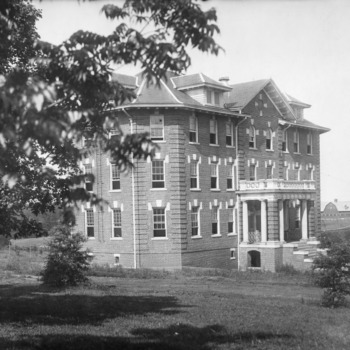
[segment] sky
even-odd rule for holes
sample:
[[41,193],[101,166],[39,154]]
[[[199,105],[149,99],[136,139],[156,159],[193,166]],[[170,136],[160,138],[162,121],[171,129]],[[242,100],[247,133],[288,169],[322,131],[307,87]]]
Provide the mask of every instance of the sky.
[[[319,125],[331,128],[330,132],[321,135],[321,200],[327,202],[336,199],[340,201],[350,201],[350,117],[346,114],[350,100],[350,1],[346,0],[212,0],[201,3],[202,9],[216,8],[218,17],[217,23],[221,32],[215,39],[226,50],[217,56],[191,51],[192,64],[187,73],[202,72],[215,79],[225,76],[229,76],[231,84],[260,79],[272,78],[281,90],[302,101],[312,105],[310,109],[305,109],[305,118]],[[57,44],[65,40],[76,31],[81,29],[108,35],[116,27],[116,23],[106,19],[100,12],[102,5],[113,1],[44,0],[40,2],[36,0],[32,3],[42,10],[42,18],[36,25],[42,40]],[[118,72],[134,74],[139,72],[137,67],[122,67]],[[123,1],[114,1],[121,5]]]

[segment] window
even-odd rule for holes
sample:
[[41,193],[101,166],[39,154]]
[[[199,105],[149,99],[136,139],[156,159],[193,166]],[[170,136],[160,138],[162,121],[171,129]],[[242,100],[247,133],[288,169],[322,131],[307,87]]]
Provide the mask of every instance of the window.
[[273,174],[272,170],[272,166],[270,165],[269,164],[266,168],[266,179],[272,179],[272,174]]
[[216,235],[219,234],[218,227],[219,220],[218,219],[218,207],[216,206],[214,206],[211,211],[212,219],[212,235]]
[[293,149],[294,153],[299,153],[299,133],[296,129],[293,134]]
[[207,96],[207,102],[208,104],[212,104],[212,91],[209,89],[208,88],[206,92]]
[[307,135],[307,154],[311,155],[312,153],[312,134],[310,131]]
[[120,171],[117,165],[112,163],[111,164],[111,190],[120,190]]
[[196,189],[199,187],[198,184],[198,161],[194,160],[191,160],[190,167],[190,188],[192,189]]
[[109,138],[112,139],[116,138],[120,135],[120,131],[117,129],[111,129],[109,132]]
[[231,260],[235,260],[236,259],[235,254],[235,248],[231,248],[230,251],[230,258]]
[[92,137],[83,137],[82,140],[82,146],[85,148],[87,148],[91,146],[92,141]]
[[159,115],[155,115],[157,116],[151,116],[150,119],[150,136],[151,140],[157,141],[161,141],[164,140],[164,117]]
[[249,180],[251,181],[255,181],[256,179],[256,166],[255,164],[251,164],[249,167]]
[[118,207],[118,209],[113,209],[113,237],[115,238],[122,237],[122,233],[121,216],[121,211]]
[[313,180],[313,168],[309,167],[307,171],[307,180]]
[[165,209],[163,208],[153,208],[153,231],[154,237],[166,237],[166,232],[165,213]]
[[217,144],[217,123],[216,119],[210,119],[210,144]]
[[85,174],[87,175],[85,178],[85,187],[86,191],[92,192],[93,190],[92,173],[92,165],[89,163],[84,165],[85,170]]
[[94,214],[93,209],[85,209],[86,221],[86,233],[88,238],[93,238],[94,236]]
[[272,130],[270,129],[269,128],[266,132],[266,150],[272,150]]
[[233,141],[233,126],[232,122],[227,122],[226,125],[226,146],[234,146]]
[[256,146],[256,134],[255,129],[252,125],[249,129],[249,148],[255,148]]
[[163,188],[165,187],[164,174],[164,160],[153,160],[152,163],[152,188]]
[[301,210],[300,205],[299,203],[296,207],[295,216],[295,227],[296,229],[300,229],[300,219],[301,215],[300,210]]
[[228,207],[228,234],[233,234],[235,232],[234,225],[234,207],[232,206],[230,207]]
[[211,189],[218,189],[218,163],[212,163],[210,164],[211,170]]
[[190,116],[190,120],[189,135],[189,141],[194,143],[198,142],[198,124],[197,117],[195,116]]
[[288,131],[284,130],[282,136],[282,150],[283,152],[287,152],[287,132]]
[[227,189],[233,189],[234,185],[234,168],[232,164],[228,164],[227,169]]
[[220,106],[220,93],[216,91],[214,93],[214,104],[218,106],[219,104]]
[[199,208],[197,207],[192,207],[191,214],[191,235],[194,236],[198,236],[200,235],[199,228]]
[[289,167],[285,166],[283,168],[283,178],[284,180],[288,180],[288,168]]

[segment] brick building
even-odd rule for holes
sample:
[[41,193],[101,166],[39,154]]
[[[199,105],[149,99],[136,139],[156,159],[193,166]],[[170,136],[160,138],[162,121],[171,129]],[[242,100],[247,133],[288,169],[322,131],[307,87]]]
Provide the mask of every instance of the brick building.
[[[159,147],[153,159],[134,161],[135,169],[127,173],[120,172],[105,154],[96,149],[81,164],[83,170],[95,175],[95,183],[86,183],[86,188],[109,201],[102,211],[85,203],[77,214],[77,230],[85,232],[88,238],[87,246],[91,249],[97,263],[119,264],[125,267],[167,268],[172,269],[188,266],[224,268],[259,268],[274,271],[283,264],[293,264],[298,268],[306,268],[310,251],[305,248],[315,247],[315,235],[320,229],[320,134],[329,130],[305,120],[302,112],[311,106],[281,92],[272,79],[229,85],[226,77],[217,82],[203,74],[177,76],[170,73],[159,85],[149,85],[139,76],[134,77],[117,74],[113,78],[138,93],[135,100],[115,109],[122,132],[148,132],[151,138]],[[111,138],[115,133],[111,130]]]

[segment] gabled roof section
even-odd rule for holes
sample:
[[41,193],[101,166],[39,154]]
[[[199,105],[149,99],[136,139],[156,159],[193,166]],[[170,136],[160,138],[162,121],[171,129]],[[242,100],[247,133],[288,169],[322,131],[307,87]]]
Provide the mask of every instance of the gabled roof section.
[[173,77],[171,79],[174,85],[174,87],[180,91],[198,87],[202,87],[205,86],[214,88],[219,90],[226,91],[230,91],[231,89],[230,87],[224,84],[209,77],[202,73],[194,73],[196,74],[185,75]]
[[297,99],[286,93],[285,94],[286,99],[289,103],[289,104],[297,106],[303,108],[309,108],[312,106],[309,104],[307,104]]
[[345,211],[349,212],[350,210],[350,201],[340,201],[336,200],[332,202],[321,202],[321,211],[324,211],[326,207],[328,204],[332,204],[337,208],[338,212],[341,211]]
[[325,127],[320,126],[309,121],[305,119],[297,119],[299,120],[291,121],[282,121],[278,122],[282,125],[285,125],[296,126],[308,129],[313,129],[319,131],[321,134],[326,132],[330,131],[330,129]]
[[289,120],[295,120],[296,118],[292,109],[283,93],[279,89],[272,79],[264,79],[260,80],[230,85],[232,89],[226,98],[226,106],[231,109],[242,110],[262,91],[263,91],[268,95],[283,118]]
[[113,72],[112,75],[112,80],[113,82],[117,82],[122,85],[126,88],[135,89],[137,86],[138,88],[137,81],[137,77]]

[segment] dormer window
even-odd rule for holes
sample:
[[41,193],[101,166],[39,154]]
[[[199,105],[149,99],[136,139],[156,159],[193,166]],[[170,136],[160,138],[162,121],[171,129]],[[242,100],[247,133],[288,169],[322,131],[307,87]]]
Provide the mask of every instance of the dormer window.
[[219,106],[220,104],[220,93],[221,92],[210,89],[207,89],[206,91],[207,99],[207,103],[210,104],[214,104],[215,106]]

